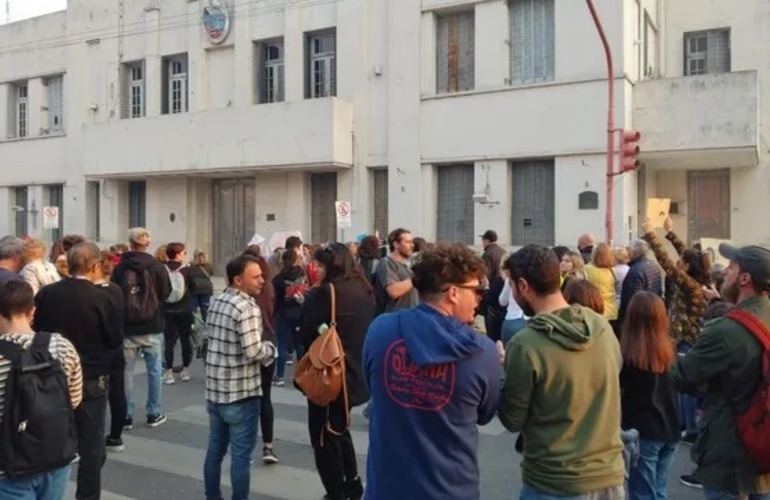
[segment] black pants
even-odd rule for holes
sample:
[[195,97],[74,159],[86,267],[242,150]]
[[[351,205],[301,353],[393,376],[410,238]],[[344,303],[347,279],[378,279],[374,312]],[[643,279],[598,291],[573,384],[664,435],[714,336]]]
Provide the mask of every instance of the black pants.
[[272,444],[274,432],[274,412],[271,397],[271,393],[272,383],[276,365],[275,361],[266,367],[262,365],[261,370],[261,383],[262,393],[260,418],[262,434],[262,439],[263,443],[268,443]]
[[83,398],[81,403],[75,410],[75,414],[78,436],[78,453],[81,459],[78,465],[76,499],[81,500],[99,500],[101,492],[101,470],[106,460],[105,437],[105,422],[108,387],[108,376],[104,375],[94,380],[83,380]]
[[111,368],[109,382],[110,429],[109,437],[116,439],[120,439],[122,435],[124,423],[127,413],[127,402],[125,390],[125,367],[126,363],[123,350],[121,349],[114,359]]
[[495,342],[501,339],[502,325],[505,317],[506,311],[497,309],[489,306],[485,315],[485,326],[487,333],[487,337]]
[[[345,500],[345,483],[358,477],[356,457],[352,438],[348,429],[344,411],[344,403],[341,398],[329,405],[328,419],[334,432],[342,431],[341,435],[335,435],[324,429],[327,421],[327,408],[318,406],[308,400],[308,423],[310,438],[314,451],[316,467],[327,494],[331,500]],[[323,447],[321,443],[321,437],[323,431]]]
[[192,344],[191,340],[192,314],[188,313],[180,314],[166,314],[165,319],[164,337],[165,341],[165,367],[168,371],[173,368],[174,354],[174,350],[177,340],[180,341],[182,349],[183,367],[189,367],[192,360]]

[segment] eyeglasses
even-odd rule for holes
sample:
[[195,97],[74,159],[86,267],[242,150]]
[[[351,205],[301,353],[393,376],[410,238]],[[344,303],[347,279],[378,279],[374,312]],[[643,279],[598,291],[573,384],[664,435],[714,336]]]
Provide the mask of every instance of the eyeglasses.
[[481,299],[486,291],[481,285],[467,285],[453,284],[448,287],[441,292],[444,293],[450,290],[452,286],[462,289],[469,290],[473,291],[478,299]]

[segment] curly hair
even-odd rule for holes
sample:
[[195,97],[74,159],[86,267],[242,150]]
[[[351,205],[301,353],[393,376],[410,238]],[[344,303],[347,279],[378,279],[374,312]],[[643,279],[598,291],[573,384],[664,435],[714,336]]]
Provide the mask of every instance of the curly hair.
[[422,252],[412,268],[413,274],[412,281],[414,286],[418,291],[422,300],[429,299],[441,294],[448,285],[455,284],[462,284],[473,279],[483,280],[486,275],[486,269],[483,262],[468,246],[458,243],[439,243],[432,249]]

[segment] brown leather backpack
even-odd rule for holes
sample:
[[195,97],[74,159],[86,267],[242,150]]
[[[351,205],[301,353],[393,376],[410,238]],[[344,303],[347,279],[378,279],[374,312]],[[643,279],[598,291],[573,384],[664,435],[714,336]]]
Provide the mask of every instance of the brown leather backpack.
[[315,339],[307,352],[296,365],[294,383],[310,401],[319,406],[327,406],[339,397],[340,393],[344,394],[346,411],[348,406],[344,354],[342,343],[336,329],[336,296],[334,286],[329,284],[331,299],[331,321],[328,330]]

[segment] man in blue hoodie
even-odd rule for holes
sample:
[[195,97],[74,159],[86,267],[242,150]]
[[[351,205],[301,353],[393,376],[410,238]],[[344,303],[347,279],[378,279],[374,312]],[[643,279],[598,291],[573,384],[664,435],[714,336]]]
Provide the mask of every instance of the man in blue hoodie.
[[467,246],[458,244],[438,244],[434,250],[424,252],[413,268],[413,283],[422,303],[413,309],[382,315],[371,325],[364,346],[364,372],[372,400],[369,428],[370,443],[367,461],[367,482],[365,496],[366,500],[445,500],[479,500],[478,433],[477,424],[484,425],[493,420],[500,398],[501,374],[501,352],[492,341],[479,335],[469,325],[474,321],[474,312],[484,291],[481,284],[485,274],[484,264]]

